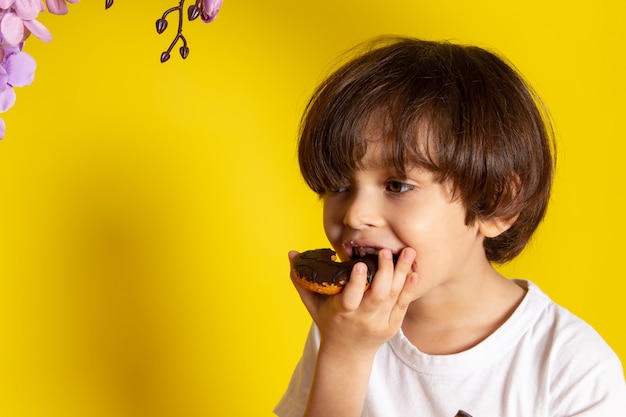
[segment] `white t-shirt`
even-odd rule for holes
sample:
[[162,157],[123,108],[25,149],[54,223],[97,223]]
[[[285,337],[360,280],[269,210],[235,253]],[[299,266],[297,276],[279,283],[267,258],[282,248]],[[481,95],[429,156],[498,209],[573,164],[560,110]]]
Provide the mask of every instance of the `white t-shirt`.
[[[367,417],[453,417],[460,409],[474,417],[626,417],[626,385],[622,366],[618,357],[597,333],[589,325],[552,301],[535,285],[526,281],[515,281],[528,290],[526,295],[512,316],[492,334],[478,345],[461,353],[448,355],[429,355],[421,352],[411,344],[401,331],[380,348],[375,357],[362,416]],[[313,324],[302,355],[285,394],[274,411],[280,417],[303,416],[311,384],[319,342],[319,332]]]

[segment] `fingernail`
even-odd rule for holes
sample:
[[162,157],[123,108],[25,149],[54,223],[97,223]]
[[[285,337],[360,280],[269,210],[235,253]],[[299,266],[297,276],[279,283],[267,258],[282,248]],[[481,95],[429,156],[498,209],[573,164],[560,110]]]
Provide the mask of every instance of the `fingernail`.
[[382,252],[383,257],[387,259],[391,259],[392,258],[392,254],[390,250],[387,249],[383,249]]
[[366,272],[367,270],[367,269],[366,265],[362,263],[355,264],[356,272],[362,274]]

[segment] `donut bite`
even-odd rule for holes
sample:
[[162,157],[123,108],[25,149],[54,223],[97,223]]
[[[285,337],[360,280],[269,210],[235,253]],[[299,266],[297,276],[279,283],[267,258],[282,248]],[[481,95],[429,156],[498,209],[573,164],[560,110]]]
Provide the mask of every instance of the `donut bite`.
[[[299,254],[292,262],[294,272],[301,285],[310,291],[327,295],[332,295],[340,293],[348,281],[352,270],[355,264],[362,262],[366,264],[367,268],[367,283],[364,291],[368,289],[378,268],[378,256],[374,253],[366,253],[344,262],[338,262],[336,259],[336,252],[331,249],[324,248],[305,251]],[[394,256],[394,264],[396,259]]]

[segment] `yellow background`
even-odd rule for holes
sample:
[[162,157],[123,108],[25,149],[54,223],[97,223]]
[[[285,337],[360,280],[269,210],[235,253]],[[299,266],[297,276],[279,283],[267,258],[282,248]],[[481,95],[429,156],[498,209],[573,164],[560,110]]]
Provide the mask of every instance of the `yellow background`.
[[287,250],[327,246],[321,227],[319,203],[299,178],[294,148],[299,116],[310,93],[342,51],[372,36],[389,33],[473,43],[499,51],[516,64],[544,98],[554,116],[559,142],[559,164],[554,196],[547,220],[522,257],[501,269],[509,276],[531,278],[556,300],[592,324],[626,362],[624,248],[626,229],[624,194],[626,63],[625,3],[620,0],[569,1],[351,0],[332,2],[280,0],[226,0],[215,23],[184,22],[191,54],[184,62],[175,51],[164,65],[158,59],[174,37],[175,15],[166,33],[157,35],[153,22],[177,0],[119,0],[106,12],[103,0],[85,0],[71,6],[68,16],[43,15],[40,19],[54,34],[50,44],[31,38],[25,48],[39,63],[34,84],[17,90],[17,104],[3,116],[9,128],[0,148],[0,416],[91,416],[139,417],[178,416],[268,416],[284,390],[299,354],[310,321],[288,279]]

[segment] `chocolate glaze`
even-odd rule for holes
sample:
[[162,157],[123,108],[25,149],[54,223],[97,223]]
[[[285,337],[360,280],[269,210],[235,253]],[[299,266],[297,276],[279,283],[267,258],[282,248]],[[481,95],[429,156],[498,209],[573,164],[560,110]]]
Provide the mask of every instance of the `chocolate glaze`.
[[342,286],[348,281],[351,272],[355,264],[359,262],[365,263],[368,269],[367,276],[367,283],[371,282],[377,270],[378,262],[378,256],[373,254],[343,262],[334,261],[333,258],[337,253],[331,249],[325,248],[323,249],[310,250],[300,253],[293,261],[293,268],[298,276],[311,282]]

